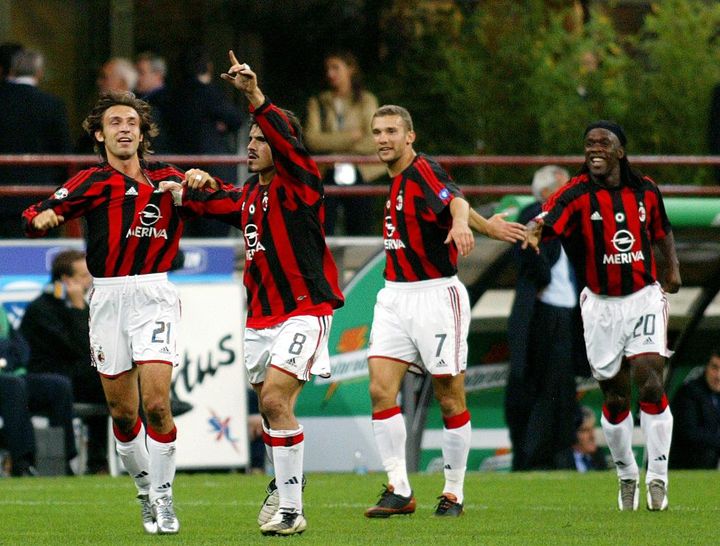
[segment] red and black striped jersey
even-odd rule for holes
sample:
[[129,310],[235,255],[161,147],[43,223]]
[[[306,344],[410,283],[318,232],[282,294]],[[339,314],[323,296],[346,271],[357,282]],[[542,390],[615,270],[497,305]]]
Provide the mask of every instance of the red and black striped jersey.
[[455,197],[463,197],[461,192],[443,168],[433,160],[422,154],[418,154],[407,168],[391,180],[390,194],[385,207],[383,234],[386,256],[385,279],[396,282],[412,282],[452,276],[457,273],[457,249],[454,243],[444,244],[453,223],[448,204]]
[[565,248],[578,276],[592,292],[600,295],[613,296],[629,295],[657,281],[656,264],[652,246],[671,232],[671,225],[665,211],[663,200],[657,185],[648,177],[642,177],[637,188],[624,184],[616,188],[609,188],[591,180],[587,174],[580,174],[553,194],[543,207],[545,229],[563,238]]
[[149,183],[143,184],[125,175],[106,163],[81,171],[56,190],[52,196],[26,209],[23,213],[26,234],[30,237],[42,237],[46,232],[32,229],[32,219],[41,212],[51,208],[66,220],[83,217],[86,221],[87,266],[93,277],[109,277],[168,272],[177,253],[183,226],[183,216],[187,211],[174,207],[171,192],[160,192],[157,188],[159,182],[165,180],[180,182],[184,179],[184,172],[172,165],[158,162],[141,165]]
[[219,219],[240,228],[244,234],[245,254],[244,282],[247,294],[247,327],[264,328],[281,323],[291,316],[304,315],[326,315],[343,305],[344,299],[339,287],[337,267],[326,243],[323,227],[324,205],[324,191],[317,165],[294,133],[285,115],[269,101],[254,111],[254,118],[271,148],[276,172],[270,184],[262,185],[258,175],[253,176],[239,189],[225,184],[219,191],[186,191],[182,203],[198,214]]

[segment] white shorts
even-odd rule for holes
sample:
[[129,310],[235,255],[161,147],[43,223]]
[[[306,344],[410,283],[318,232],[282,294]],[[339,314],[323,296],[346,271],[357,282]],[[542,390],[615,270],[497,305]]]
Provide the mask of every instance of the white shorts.
[[604,380],[612,378],[619,372],[623,357],[630,358],[644,354],[657,354],[668,357],[673,354],[667,347],[668,305],[666,296],[658,283],[654,283],[629,296],[611,297],[596,295],[587,288],[582,291],[580,301],[587,355],[595,379]]
[[332,315],[318,316],[303,315],[291,317],[278,325],[262,329],[246,328],[244,340],[244,359],[249,381],[253,385],[261,383],[265,380],[267,367],[272,366],[302,381],[308,381],[312,375],[330,376],[330,365],[328,347],[328,341],[332,320]]
[[143,275],[101,278],[94,279],[89,308],[90,320],[90,340],[92,363],[100,374],[111,378],[128,371],[136,364],[159,362],[177,366],[179,359],[176,348],[176,341],[181,312],[179,295],[173,284],[169,282],[165,273]]
[[470,306],[467,290],[457,277],[402,283],[386,281],[385,286],[378,294],[375,306],[369,348],[369,357],[387,358],[408,364],[411,372],[420,374],[426,371],[435,376],[456,375],[465,371],[467,364],[467,338],[470,320]]

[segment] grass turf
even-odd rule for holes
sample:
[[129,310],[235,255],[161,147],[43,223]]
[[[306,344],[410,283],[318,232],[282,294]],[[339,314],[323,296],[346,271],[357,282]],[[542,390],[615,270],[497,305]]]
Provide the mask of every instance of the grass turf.
[[284,540],[318,545],[363,544],[503,544],[583,544],[653,544],[717,544],[717,523],[720,512],[720,491],[717,472],[672,471],[669,493],[670,507],[667,512],[655,513],[645,510],[645,491],[641,486],[641,509],[635,513],[616,510],[617,482],[613,471],[597,473],[543,472],[507,474],[468,473],[465,488],[465,515],[460,518],[433,518],[432,514],[444,481],[441,474],[418,474],[410,477],[418,503],[415,515],[371,520],[363,516],[364,509],[375,502],[385,475],[309,474],[304,503],[309,529],[300,537],[262,537],[255,521],[268,477],[237,474],[178,474],[173,490],[181,529],[177,536],[148,536],[143,533],[130,479],[105,477],[0,479],[0,545],[59,545],[74,544],[113,545],[158,543],[184,545],[266,544]]

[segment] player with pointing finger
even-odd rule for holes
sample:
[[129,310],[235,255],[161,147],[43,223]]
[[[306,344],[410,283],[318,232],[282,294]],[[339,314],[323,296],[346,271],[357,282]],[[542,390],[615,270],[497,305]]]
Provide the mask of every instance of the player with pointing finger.
[[243,230],[245,246],[244,284],[246,288],[248,313],[244,341],[245,362],[250,382],[257,393],[264,424],[264,440],[275,469],[275,477],[268,487],[267,496],[258,517],[261,533],[267,535],[290,535],[302,533],[307,527],[302,502],[304,433],[294,414],[295,403],[304,383],[314,375],[328,375],[330,371],[327,343],[334,309],[343,305],[343,297],[338,285],[337,269],[326,243],[323,228],[324,207],[322,182],[317,166],[303,145],[300,126],[294,115],[270,102],[258,87],[256,75],[247,64],[240,64],[231,50],[230,55],[231,68],[222,77],[245,95],[253,118],[247,147],[248,167],[253,174],[241,189],[189,175],[185,189],[176,184],[166,184],[165,188],[181,198],[181,204],[197,213],[222,220]]

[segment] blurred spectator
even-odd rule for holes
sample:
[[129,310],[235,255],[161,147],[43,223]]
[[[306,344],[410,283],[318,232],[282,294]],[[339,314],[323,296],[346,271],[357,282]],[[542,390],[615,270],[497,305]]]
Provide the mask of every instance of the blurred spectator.
[[[515,251],[519,267],[516,293],[508,323],[511,367],[506,390],[505,413],[513,449],[513,470],[550,469],[573,467],[570,449],[575,440],[576,372],[576,354],[580,351],[584,356],[581,321],[578,308],[578,290],[572,268],[558,239],[545,242],[538,255],[533,249],[520,250],[520,244],[516,244]],[[565,169],[550,165],[536,171],[532,184],[532,191],[536,201],[521,211],[518,222],[524,224],[541,212],[541,206],[555,190],[567,182],[569,175]]]
[[580,472],[585,472],[595,470],[607,470],[607,463],[604,456],[597,446],[595,434],[596,417],[592,410],[586,406],[579,406],[577,411],[576,428],[576,439],[572,447],[575,467]]
[[47,417],[51,427],[62,427],[63,432],[66,462],[66,474],[73,475],[68,462],[77,456],[73,426],[72,389],[70,381],[64,376],[54,373],[28,373],[25,368],[28,350],[25,340],[11,327],[4,309],[0,304],[0,416],[3,420],[2,434],[4,438],[12,460],[12,476],[33,476],[38,474],[34,467],[36,447],[33,425],[30,419],[31,414],[39,414]]
[[[65,107],[60,99],[37,88],[44,74],[44,58],[38,51],[19,49],[12,57],[6,81],[0,83],[0,154],[62,154],[71,152],[71,142]],[[0,166],[0,183],[4,185],[60,185],[66,176],[66,169],[62,167],[9,166]],[[17,197],[4,197],[0,198],[0,237],[23,238],[20,215],[27,206],[37,200],[37,196]]]
[[[77,250],[66,250],[57,254],[52,263],[51,278],[43,293],[29,304],[23,317],[20,330],[31,348],[27,368],[30,373],[58,373],[68,378],[72,384],[74,401],[84,403],[106,406],[104,395],[99,376],[91,364],[89,337],[89,308],[85,298],[92,284],[92,278],[88,270],[84,252]],[[88,428],[88,472],[95,473],[105,468],[107,459],[107,413],[84,418]]]
[[[122,57],[114,57],[105,62],[100,69],[96,81],[98,91],[98,95],[111,91],[131,91],[135,89],[138,82],[138,72],[131,61]],[[94,139],[84,131],[75,146],[75,152],[79,154],[94,154]]]
[[[183,58],[182,79],[178,86],[170,91],[169,107],[165,121],[170,134],[169,138],[175,148],[172,152],[182,154],[206,154],[215,155],[232,154],[237,152],[231,142],[243,122],[238,109],[213,82],[213,65],[206,51],[201,48],[191,49]],[[229,226],[213,219],[197,218],[186,221],[184,235],[192,237],[225,237],[229,231]],[[237,183],[237,165],[208,165],[207,170],[211,175],[231,184]]]
[[96,83],[100,94],[109,91],[131,91],[136,88],[138,81],[138,71],[130,60],[120,57],[115,57],[104,63],[99,72]]
[[169,97],[165,81],[167,73],[167,64],[164,58],[150,51],[139,54],[136,59],[136,67],[138,75],[137,84],[135,89],[137,96],[150,104],[152,108],[152,116],[159,130],[159,134],[153,139],[152,148],[156,153],[164,154],[173,152],[165,126],[164,118],[167,114]]
[[716,348],[712,353],[705,367],[703,375],[686,383],[678,391],[670,404],[675,420],[669,465],[674,468],[718,469],[720,461],[720,348]]
[[[370,127],[373,114],[378,108],[377,98],[363,87],[362,76],[356,58],[350,52],[333,52],[325,57],[325,70],[329,89],[310,99],[307,106],[307,118],[304,130],[306,143],[311,152],[321,154],[343,154],[366,155],[375,154],[376,150]],[[345,222],[344,233],[350,235],[371,234],[377,222],[374,213],[374,199],[370,197],[326,197],[325,229],[327,234],[335,234],[338,209],[342,208]],[[374,182],[386,173],[383,164],[364,164],[356,166],[351,163],[337,163],[333,166],[323,168],[323,184],[328,185],[351,186]]]
[[7,77],[9,73],[11,64],[12,56],[24,48],[21,44],[13,42],[5,42],[0,45],[0,81],[4,81]]

